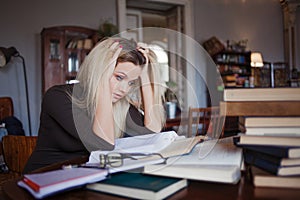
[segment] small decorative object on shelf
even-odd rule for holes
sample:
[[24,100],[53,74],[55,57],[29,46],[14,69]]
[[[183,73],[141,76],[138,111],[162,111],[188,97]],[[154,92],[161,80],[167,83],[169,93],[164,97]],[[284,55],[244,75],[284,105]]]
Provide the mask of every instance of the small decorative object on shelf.
[[297,68],[293,68],[291,71],[291,75],[290,84],[291,87],[300,87],[300,72],[298,72]]
[[217,38],[214,36],[212,37],[203,43],[203,46],[208,53],[212,56],[213,56],[224,50],[225,48],[224,44]]
[[275,62],[277,63],[273,63],[274,77],[274,87],[289,87],[289,71],[287,63],[281,62]]
[[271,87],[271,63],[265,62],[264,63],[263,67],[259,68],[258,73],[258,80],[257,82],[258,86],[264,88]]

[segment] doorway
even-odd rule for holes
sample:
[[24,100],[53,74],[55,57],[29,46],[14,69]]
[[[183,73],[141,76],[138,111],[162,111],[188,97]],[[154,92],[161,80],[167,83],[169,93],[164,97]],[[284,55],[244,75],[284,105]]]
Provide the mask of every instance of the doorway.
[[[180,0],[175,2],[170,0],[118,0],[118,12],[119,16],[118,19],[120,32],[137,28],[146,27],[152,27],[165,28],[192,35],[192,28],[188,26],[191,25],[192,18],[191,5],[189,0]],[[165,81],[168,82],[172,82],[177,84],[176,91],[177,98],[182,102],[188,102],[188,92],[184,81],[182,77],[187,78],[189,75],[185,65],[180,56],[167,52],[162,52],[163,56],[167,53],[167,63],[163,63],[165,67],[162,73]],[[131,32],[132,37],[135,39],[157,47],[157,49],[175,49],[184,48],[181,41],[176,38],[171,40],[165,36],[161,35],[156,35],[155,32],[150,33],[138,29],[136,32]],[[187,24],[187,20],[190,20]],[[166,62],[165,58],[163,62]],[[179,71],[180,75],[177,75]],[[183,103],[183,109],[185,107]]]

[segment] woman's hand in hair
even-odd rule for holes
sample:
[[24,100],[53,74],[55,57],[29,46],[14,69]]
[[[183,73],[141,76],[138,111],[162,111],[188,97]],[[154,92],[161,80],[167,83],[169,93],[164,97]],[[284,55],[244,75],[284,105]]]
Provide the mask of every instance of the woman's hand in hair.
[[147,46],[143,44],[141,45],[139,44],[138,50],[143,54],[146,59],[146,63],[142,70],[141,78],[142,90],[142,102],[144,106],[144,123],[147,128],[155,132],[160,132],[162,127],[160,122],[160,118],[158,114],[159,112],[160,106],[159,108],[156,104],[155,106],[154,96],[154,92],[153,87],[155,83],[151,83],[150,75],[151,69],[149,69],[149,65],[151,68],[151,63],[149,63],[149,55],[150,51],[148,47]]
[[149,50],[146,44],[142,43],[138,43],[138,48],[137,46],[138,51],[140,51],[142,53],[146,60],[146,62],[144,66],[142,66],[142,72],[140,77],[141,79],[141,83],[144,84],[150,84],[149,73],[149,68],[148,70],[149,64],[149,58],[148,56]]
[[121,52],[123,47],[119,44],[119,40],[118,42],[117,40],[113,42],[109,48],[110,48],[110,54],[109,58],[110,56],[109,66],[108,71],[109,69],[109,75],[111,76],[113,73],[117,63],[117,60]]

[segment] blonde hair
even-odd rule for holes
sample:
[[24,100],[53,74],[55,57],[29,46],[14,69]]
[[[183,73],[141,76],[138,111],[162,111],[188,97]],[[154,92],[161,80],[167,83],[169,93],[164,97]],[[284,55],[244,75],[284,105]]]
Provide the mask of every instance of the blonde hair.
[[[110,80],[111,76],[109,68],[111,63],[110,63],[114,53],[119,46],[122,45],[122,50],[118,56],[116,65],[121,62],[131,62],[142,67],[145,63],[146,60],[142,54],[137,49],[137,45],[135,42],[122,38],[107,38],[96,45],[85,59],[81,66],[77,76],[82,93],[81,98],[72,97],[75,104],[84,109],[86,109],[89,116],[93,121],[99,99],[99,86],[103,86],[105,82]],[[114,128],[115,133],[115,137],[121,137],[126,125],[126,117],[129,109],[130,103],[134,105],[139,109],[143,109],[142,100],[141,89],[133,88],[126,97],[113,104],[113,112],[115,124]],[[151,50],[148,54],[149,60],[149,69],[148,74],[153,87],[154,101],[155,105],[162,105],[163,91],[159,70],[159,65],[154,54]],[[161,124],[163,125],[165,121],[164,112],[157,113],[160,118]],[[120,43],[114,49],[110,48],[113,43],[118,42]],[[136,99],[132,99],[134,95]],[[140,102],[137,104],[133,102]]]

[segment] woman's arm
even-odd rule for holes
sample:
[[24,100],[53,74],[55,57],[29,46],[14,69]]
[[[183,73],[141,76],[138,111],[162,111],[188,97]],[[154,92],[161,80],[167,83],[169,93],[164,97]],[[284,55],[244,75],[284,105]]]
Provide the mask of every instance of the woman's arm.
[[149,59],[147,53],[147,49],[140,48],[139,51],[141,51],[146,59],[146,63],[142,71],[142,73],[140,77],[142,86],[141,85],[143,103],[144,107],[144,123],[147,128],[155,132],[160,132],[162,128],[162,126],[160,116],[159,112],[160,114],[161,105],[155,105],[153,88],[155,83],[151,83],[149,76]]
[[[44,135],[47,133],[51,133],[52,137],[64,137],[69,138],[71,137],[81,141],[89,151],[98,150],[109,150],[114,148],[114,146],[108,143],[103,139],[98,137],[93,133],[91,125],[91,121],[86,112],[76,106],[72,107],[72,101],[70,95],[73,89],[73,85],[58,85],[51,88],[46,92],[43,98],[42,106],[42,110],[40,120],[40,126],[39,133]],[[61,144],[61,148],[65,148],[65,151],[70,151],[69,145]],[[61,129],[65,135],[55,135],[58,133],[62,133]],[[49,137],[47,142],[52,139]]]
[[[110,87],[109,82],[114,70],[117,60],[118,57],[122,49],[118,42],[114,42],[111,46],[110,48],[112,52],[112,56],[111,60],[109,64],[110,65],[108,69],[109,69],[108,75],[107,77],[103,77],[104,79],[104,84],[99,86],[98,93],[98,103],[97,105],[93,123],[93,130],[96,135],[111,144],[114,144],[115,136],[114,122],[113,113],[112,99],[112,95]],[[115,47],[119,46],[119,48]]]

